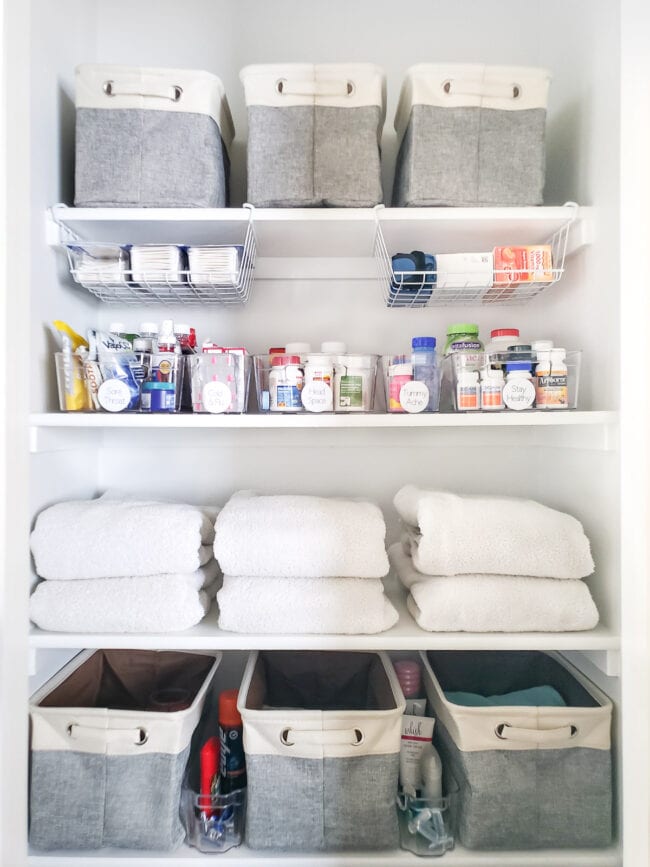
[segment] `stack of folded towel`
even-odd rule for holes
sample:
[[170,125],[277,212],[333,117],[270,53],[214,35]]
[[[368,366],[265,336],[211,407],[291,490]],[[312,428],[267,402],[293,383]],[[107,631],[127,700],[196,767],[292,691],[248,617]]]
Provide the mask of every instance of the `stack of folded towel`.
[[257,496],[248,491],[233,496],[220,513],[216,521],[214,551],[224,574],[223,585],[217,595],[220,628],[234,632],[279,634],[286,633],[366,634],[384,631],[397,623],[398,613],[385,596],[382,578],[390,570],[385,549],[385,523],[380,509],[372,503],[305,496]]
[[209,607],[209,590],[220,572],[212,555],[216,509],[202,509],[188,505],[103,496],[96,500],[63,502],[44,510],[38,517],[30,540],[37,574],[45,580],[38,584],[30,599],[30,617],[35,624],[46,630],[78,632],[166,632],[186,629],[201,621]]
[[481,496],[457,496],[446,492],[424,491],[410,485],[398,491],[394,503],[407,529],[401,541],[389,549],[390,560],[402,583],[410,591],[407,604],[418,625],[430,631],[522,632],[527,631],[560,632],[592,629],[598,624],[598,611],[583,579],[595,570],[589,544],[579,520],[530,500]]

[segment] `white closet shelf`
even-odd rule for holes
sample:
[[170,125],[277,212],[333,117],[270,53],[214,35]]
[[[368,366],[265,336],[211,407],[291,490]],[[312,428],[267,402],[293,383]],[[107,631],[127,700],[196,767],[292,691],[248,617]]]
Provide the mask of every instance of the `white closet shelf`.
[[[590,242],[590,208],[569,208],[565,205],[515,208],[372,208],[254,209],[252,218],[256,237],[258,258],[334,257],[347,258],[372,257],[378,220],[389,246],[407,250],[433,247],[436,252],[459,252],[491,249],[495,246],[543,243],[575,216],[569,238],[567,255]],[[76,240],[124,244],[161,243],[212,244],[233,242],[232,237],[241,237],[242,227],[250,218],[249,208],[205,209],[112,208],[75,208],[55,204],[48,213],[48,242],[54,246]]]
[[456,413],[406,414],[374,413],[326,414],[306,413],[294,414],[251,413],[243,414],[162,414],[127,413],[121,414],[99,413],[35,413],[30,416],[30,425],[35,428],[170,430],[187,429],[281,429],[314,428],[330,429],[345,428],[424,428],[551,427],[615,425],[618,421],[618,413],[614,411],[590,411],[569,410],[565,411],[545,411],[485,413]]
[[587,632],[533,633],[430,633],[419,628],[406,608],[406,594],[393,580],[387,583],[387,594],[399,613],[399,622],[388,631],[371,635],[242,634],[220,630],[217,624],[217,611],[214,603],[204,620],[196,626],[183,632],[141,634],[48,632],[32,625],[29,636],[29,647],[34,650],[53,648],[154,649],[183,650],[213,649],[230,650],[358,650],[559,650],[618,652],[621,638],[612,630],[601,625]]
[[[30,854],[28,863],[37,867],[74,867],[75,859],[80,857],[85,865],[92,861],[103,867],[124,867],[129,864],[148,865],[170,864],[176,867],[196,867],[201,863],[232,863],[242,867],[287,867],[292,864],[303,867],[399,867],[427,863],[423,858],[402,850],[382,852],[348,852],[300,854],[255,852],[243,845],[222,854],[210,856],[184,846],[172,853],[148,854],[142,851],[133,852],[126,850],[101,850],[97,852],[70,852],[51,854]],[[487,852],[471,851],[457,845],[454,850],[444,854],[443,867],[537,867],[620,867],[622,859],[619,849],[612,847],[602,850],[577,849],[573,850],[551,850],[519,852]]]

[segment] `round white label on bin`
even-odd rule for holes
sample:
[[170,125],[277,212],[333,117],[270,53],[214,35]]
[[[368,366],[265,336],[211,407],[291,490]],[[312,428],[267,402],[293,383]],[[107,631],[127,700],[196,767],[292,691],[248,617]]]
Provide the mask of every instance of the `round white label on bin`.
[[428,405],[430,396],[428,387],[424,382],[412,381],[404,384],[401,388],[399,397],[402,408],[408,413],[418,413],[423,411]]
[[304,386],[301,393],[301,397],[303,405],[308,412],[317,412],[332,411],[333,407],[333,394],[332,389],[325,381],[312,381]]
[[131,391],[124,381],[117,379],[110,379],[104,381],[99,387],[97,394],[99,404],[104,409],[110,412],[120,412],[127,408],[131,400]]
[[203,407],[205,411],[215,414],[225,412],[230,408],[232,401],[232,396],[230,388],[224,382],[208,382],[203,387],[202,393]]

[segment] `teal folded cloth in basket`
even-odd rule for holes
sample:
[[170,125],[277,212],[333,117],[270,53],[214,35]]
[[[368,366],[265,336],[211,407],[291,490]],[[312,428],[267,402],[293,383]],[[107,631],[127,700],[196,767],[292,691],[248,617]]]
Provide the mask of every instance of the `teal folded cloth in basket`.
[[456,692],[445,692],[446,699],[453,704],[471,707],[492,706],[506,706],[513,707],[520,706],[543,707],[565,707],[566,703],[558,691],[552,686],[542,685],[499,695],[485,696],[474,693],[460,691]]

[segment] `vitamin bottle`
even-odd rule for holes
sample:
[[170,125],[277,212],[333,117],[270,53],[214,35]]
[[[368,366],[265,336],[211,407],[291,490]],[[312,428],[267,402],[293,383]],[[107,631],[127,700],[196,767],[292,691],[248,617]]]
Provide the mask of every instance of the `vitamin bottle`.
[[399,356],[394,356],[388,369],[388,412],[405,412],[400,399],[400,395],[403,385],[408,382],[412,382],[414,378],[414,365],[408,361],[406,356],[401,355]]
[[528,362],[514,362],[506,364],[507,377],[503,392],[503,400],[507,408],[514,410],[523,410],[531,408],[535,402],[535,387],[532,380],[532,364]]
[[502,369],[497,369],[485,368],[481,374],[481,410],[500,410],[504,408],[503,396],[504,382],[504,375]]
[[479,376],[478,371],[466,370],[462,370],[457,374],[456,397],[457,397],[456,404],[458,411],[478,410],[480,407],[480,399]]
[[436,411],[438,407],[439,395],[439,375],[436,351],[436,337],[413,337],[412,342],[412,352],[413,380],[424,383],[427,387],[429,392],[429,400],[425,411]]
[[273,358],[271,371],[269,377],[269,392],[270,410],[278,412],[298,412],[302,410],[301,393],[304,382],[304,378],[299,355],[278,355]]

